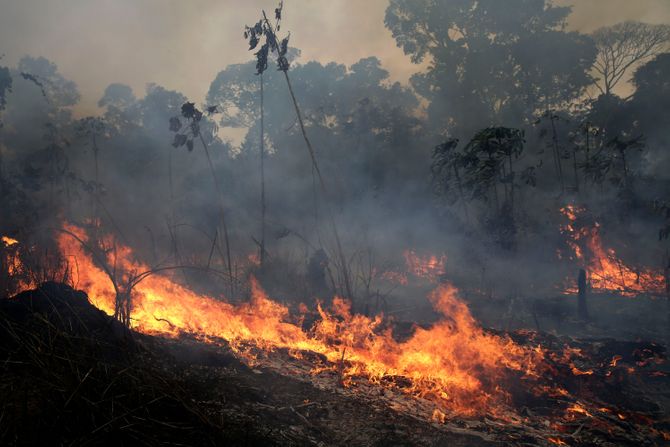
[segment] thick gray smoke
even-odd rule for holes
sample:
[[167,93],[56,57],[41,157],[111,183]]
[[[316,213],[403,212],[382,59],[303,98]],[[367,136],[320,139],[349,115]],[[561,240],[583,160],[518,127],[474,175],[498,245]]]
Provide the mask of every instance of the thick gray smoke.
[[[330,218],[331,212],[341,237],[351,287],[360,311],[368,310],[381,295],[404,295],[406,305],[414,291],[401,292],[383,273],[408,270],[403,252],[447,257],[442,280],[449,280],[481,297],[534,298],[559,294],[564,278],[576,276],[577,263],[565,260],[568,247],[561,229],[567,222],[560,209],[569,204],[583,205],[601,226],[602,239],[631,264],[662,268],[664,244],[657,239],[665,218],[656,211],[668,197],[667,119],[669,91],[658,73],[668,73],[667,55],[658,55],[651,70],[637,73],[631,98],[610,97],[589,100],[596,49],[590,36],[562,28],[571,11],[544,1],[514,0],[519,9],[488,2],[465,12],[455,2],[444,1],[432,12],[423,2],[391,0],[386,13],[386,26],[405,53],[423,65],[408,85],[392,82],[388,71],[377,57],[364,57],[352,64],[307,61],[293,48],[289,75],[327,189],[324,195],[308,153],[283,73],[275,69],[273,58],[263,78],[266,213],[265,240],[267,266],[261,273],[253,265],[262,239],[260,153],[260,82],[255,61],[224,66],[211,82],[200,110],[215,106],[201,121],[203,139],[175,147],[169,119],[178,117],[183,124],[182,105],[193,99],[155,83],[141,90],[117,82],[108,86],[97,104],[103,113],[95,119],[75,119],[72,112],[81,99],[76,85],[44,58],[26,57],[9,69],[12,89],[5,92],[6,107],[0,113],[0,171],[6,208],[0,232],[22,236],[34,229],[56,227],[66,220],[84,225],[96,216],[119,241],[134,248],[136,255],[151,265],[187,264],[223,267],[226,260],[217,187],[202,143],[206,145],[220,184],[231,250],[240,283],[253,272],[276,297],[301,301],[347,293]],[[520,130],[521,148],[509,149],[508,143],[467,144],[485,128]],[[186,272],[179,278],[197,288],[224,288],[208,275]],[[440,164],[435,146],[453,141]],[[428,34],[410,23],[427,25]]]

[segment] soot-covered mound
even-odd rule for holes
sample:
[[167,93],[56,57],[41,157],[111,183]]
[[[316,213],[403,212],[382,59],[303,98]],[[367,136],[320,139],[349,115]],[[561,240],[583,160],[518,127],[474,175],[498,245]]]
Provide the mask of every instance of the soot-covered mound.
[[216,426],[194,407],[179,381],[173,378],[136,339],[135,334],[90,304],[86,295],[63,284],[47,283],[37,289],[24,292],[12,298],[0,300],[0,445],[219,445],[235,436]]

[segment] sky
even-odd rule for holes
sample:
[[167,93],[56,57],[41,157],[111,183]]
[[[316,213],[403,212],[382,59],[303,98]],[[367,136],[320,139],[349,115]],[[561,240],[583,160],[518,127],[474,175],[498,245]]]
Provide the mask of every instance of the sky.
[[[23,55],[42,56],[56,63],[64,76],[76,82],[83,97],[76,114],[83,115],[97,112],[96,104],[109,83],[118,82],[130,85],[138,96],[142,95],[147,84],[154,83],[179,91],[197,102],[203,101],[210,83],[225,66],[250,59],[242,34],[244,25],[255,23],[262,9],[270,12],[275,8],[276,0],[0,0],[0,54],[4,53],[3,64],[15,65]],[[398,47],[383,23],[388,0],[285,0],[283,30],[291,30],[291,44],[302,51],[301,60],[335,61],[349,65],[364,57],[375,55],[390,72],[392,81],[406,82],[418,69]],[[585,32],[626,20],[637,20],[652,23],[670,23],[670,0],[555,0],[556,4],[574,6],[568,27]]]

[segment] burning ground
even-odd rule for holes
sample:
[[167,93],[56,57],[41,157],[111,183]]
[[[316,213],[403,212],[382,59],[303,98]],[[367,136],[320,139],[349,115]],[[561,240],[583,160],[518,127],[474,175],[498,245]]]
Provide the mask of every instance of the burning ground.
[[[408,326],[380,314],[374,317],[352,313],[348,301],[337,298],[308,310],[304,304],[293,309],[269,298],[255,279],[251,278],[248,300],[234,305],[222,298],[195,293],[164,272],[152,273],[134,286],[130,330],[111,318],[117,312],[117,291],[104,270],[85,249],[89,238],[85,230],[68,224],[59,234],[58,245],[63,257],[71,260],[61,276],[88,294],[51,282],[2,302],[4,358],[4,440],[25,442],[55,435],[66,442],[87,443],[111,439],[133,442],[159,443],[163,436],[173,442],[188,432],[184,442],[193,443],[190,433],[207,443],[302,445],[387,445],[391,443],[422,445],[663,445],[669,438],[670,377],[664,347],[651,342],[622,342],[611,339],[579,340],[524,330],[508,332],[482,329],[453,285],[443,282],[427,296],[439,319],[432,323]],[[150,269],[133,258],[132,250],[116,243],[113,262],[126,276]],[[408,258],[406,275],[423,275],[425,269],[417,269],[418,257]],[[42,420],[39,431],[31,431],[31,420]],[[435,259],[427,258],[426,266],[434,265]],[[15,261],[17,271],[26,268]],[[19,242],[5,241],[10,248]]]

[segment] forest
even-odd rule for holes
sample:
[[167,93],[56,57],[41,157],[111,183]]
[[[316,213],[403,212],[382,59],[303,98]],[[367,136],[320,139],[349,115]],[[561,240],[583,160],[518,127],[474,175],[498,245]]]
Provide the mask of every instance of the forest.
[[548,0],[388,0],[383,19],[386,32],[417,68],[408,83],[395,82],[379,56],[371,55],[351,64],[307,60],[301,56],[301,29],[285,29],[281,21],[299,7],[290,1],[260,5],[257,16],[239,17],[239,46],[248,49],[248,62],[222,65],[200,101],[152,82],[142,92],[122,83],[110,83],[97,102],[99,113],[81,117],[79,86],[60,72],[57,60],[26,54],[13,66],[0,58],[0,371],[0,445],[35,445],[491,445],[666,445],[670,440],[670,367],[666,360],[670,320],[670,25],[625,20],[587,32],[570,30],[573,8]]

